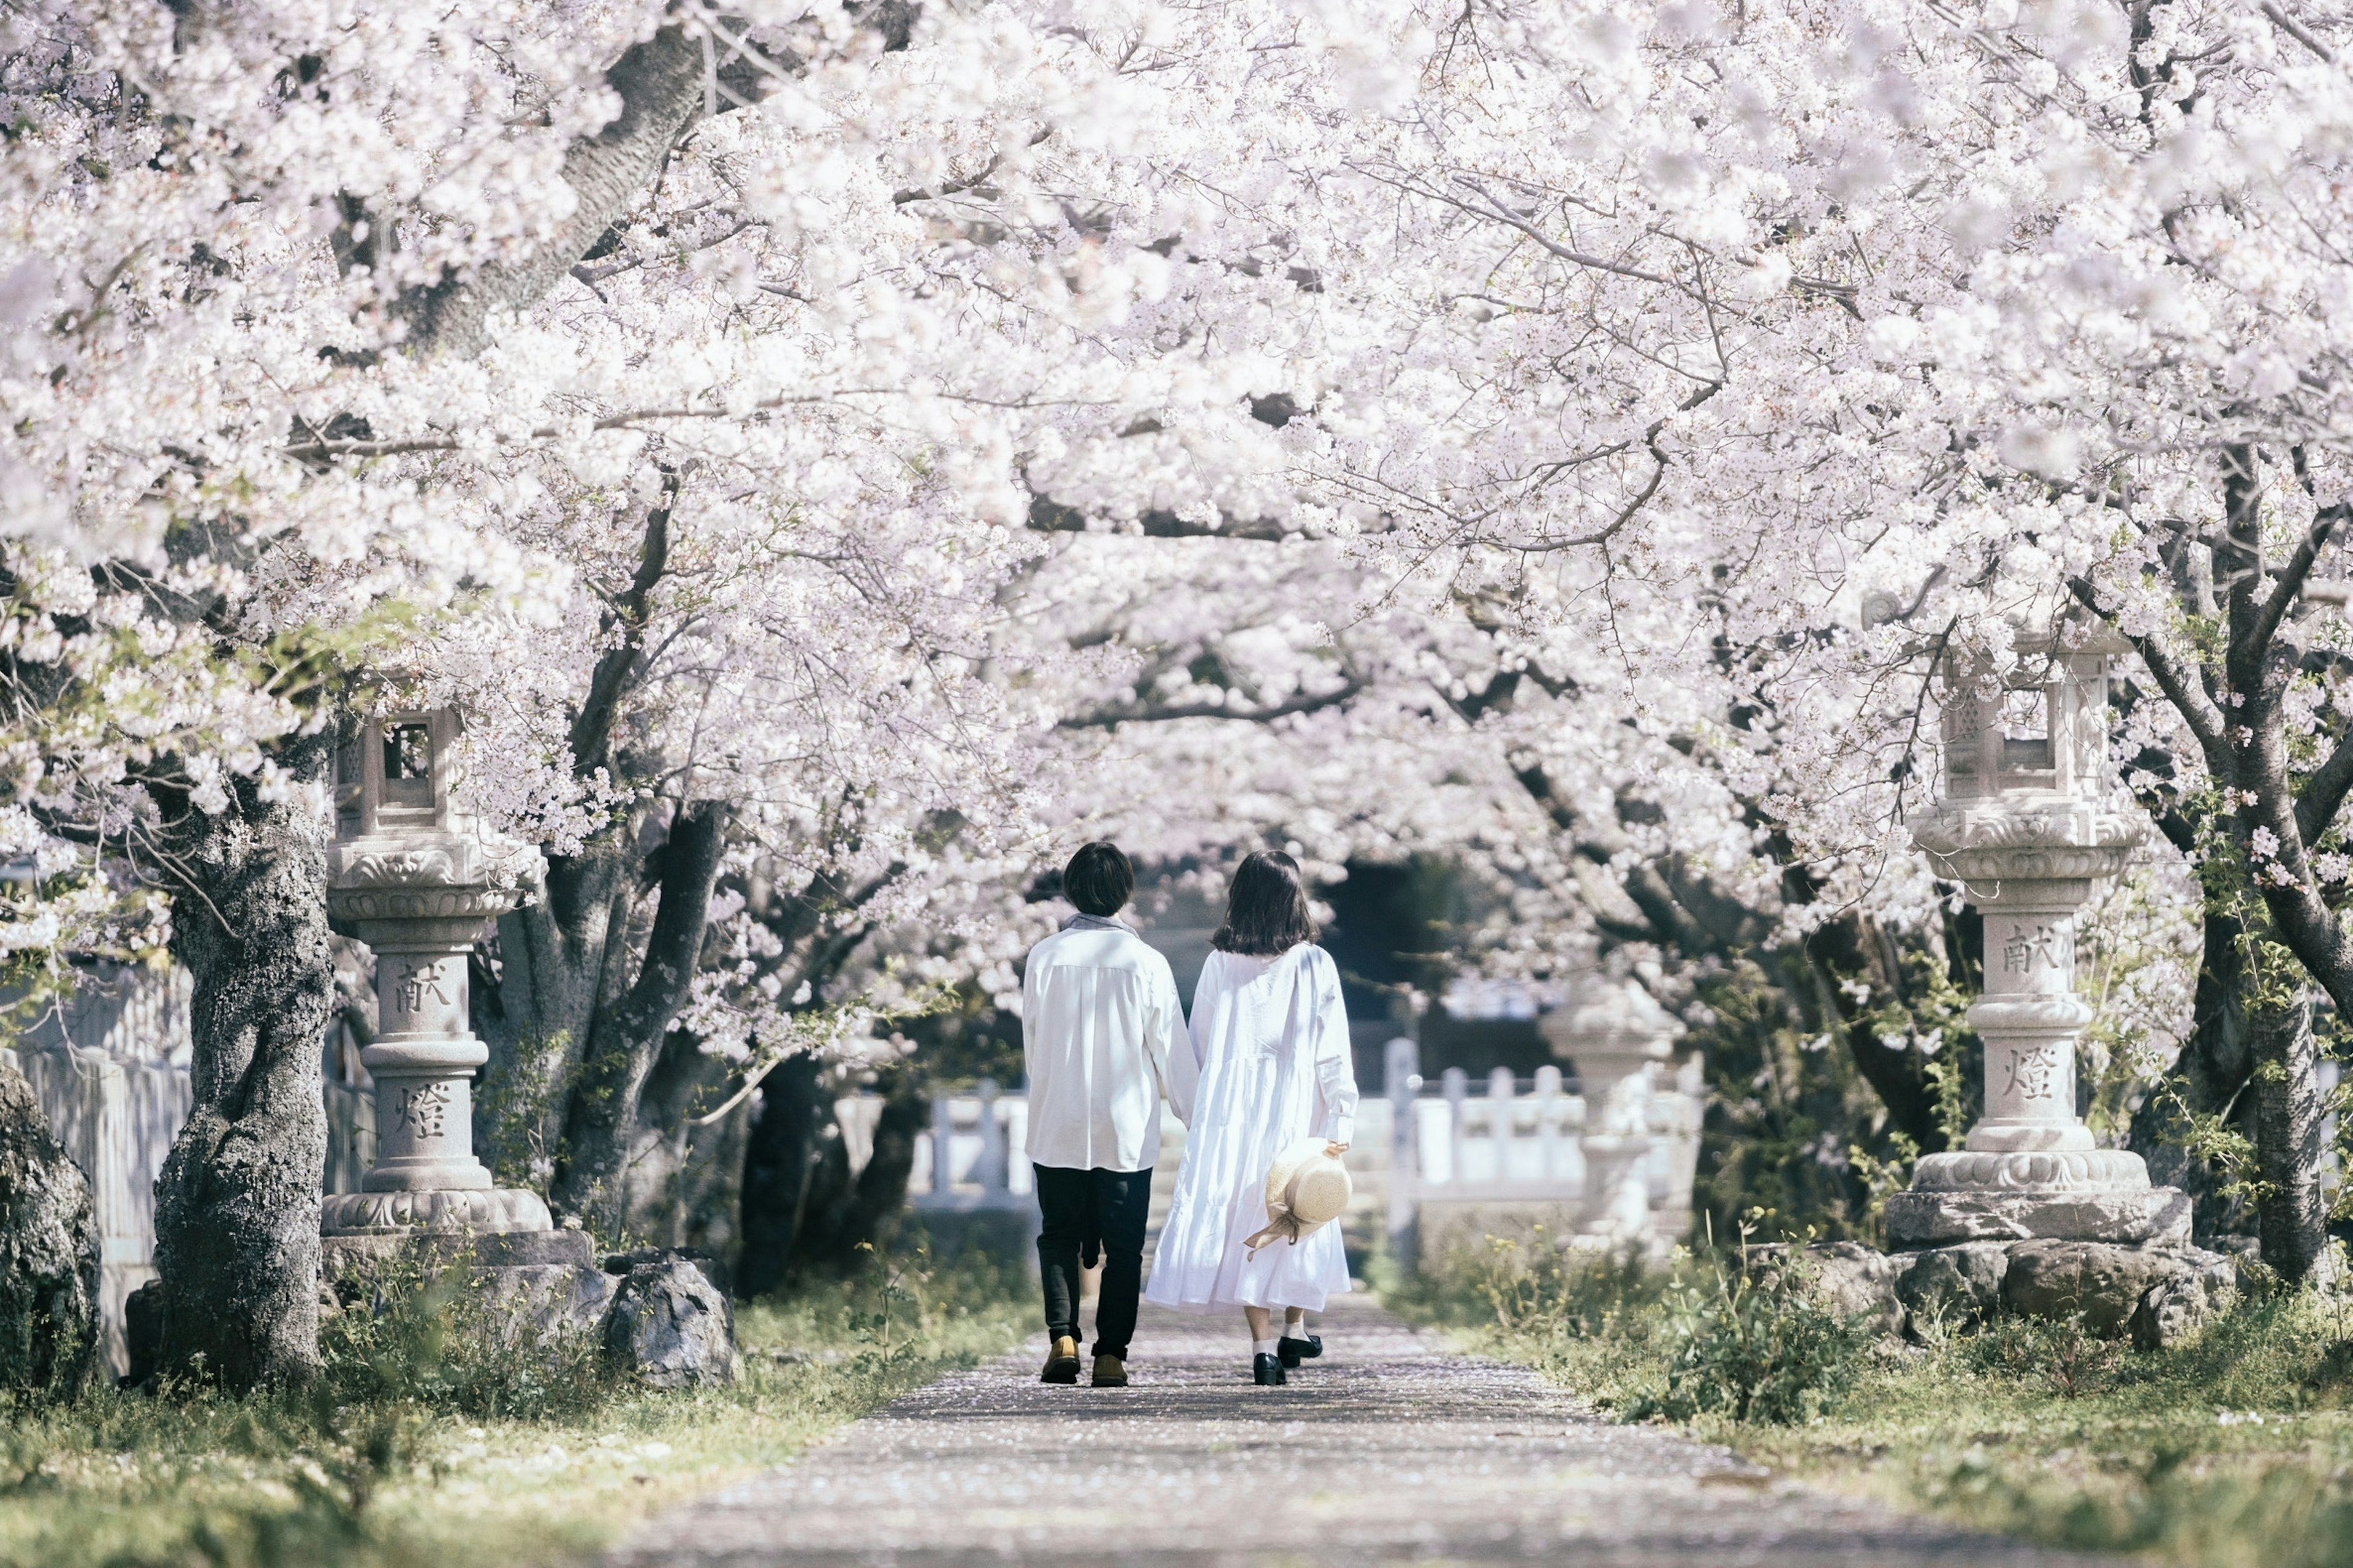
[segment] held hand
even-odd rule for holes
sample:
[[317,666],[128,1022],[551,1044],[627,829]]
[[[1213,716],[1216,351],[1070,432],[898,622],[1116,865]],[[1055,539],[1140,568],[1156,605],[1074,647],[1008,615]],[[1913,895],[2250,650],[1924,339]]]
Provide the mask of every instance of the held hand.
[[1343,1155],[1350,1146],[1346,1142],[1327,1142],[1325,1150],[1326,1155],[1336,1159]]

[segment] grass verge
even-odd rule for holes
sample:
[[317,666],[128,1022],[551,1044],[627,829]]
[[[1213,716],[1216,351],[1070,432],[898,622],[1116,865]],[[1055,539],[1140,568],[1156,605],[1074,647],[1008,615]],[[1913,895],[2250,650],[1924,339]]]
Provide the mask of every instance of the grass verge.
[[[1685,1260],[1665,1277],[1544,1261],[1503,1245],[1391,1289],[1393,1306],[1454,1331],[1469,1348],[1530,1365],[1623,1419],[1676,1419],[1695,1435],[1786,1473],[1994,1531],[2080,1550],[2128,1553],[2183,1568],[2339,1568],[2353,1561],[2353,1303],[2305,1291],[2248,1301],[2179,1350],[2146,1353],[2086,1334],[2081,1325],[2002,1318],[1976,1330],[1933,1332],[1922,1345],[1858,1341],[1847,1359],[1823,1352],[1820,1332],[1760,1333],[1774,1303],[1704,1261]],[[1738,1419],[1745,1388],[1779,1390],[1785,1420]],[[1791,1386],[1811,1384],[1811,1395],[1787,1398]]]
[[939,1269],[919,1258],[877,1262],[860,1279],[738,1309],[744,1375],[730,1389],[663,1394],[609,1380],[578,1347],[542,1346],[527,1356],[491,1351],[448,1302],[419,1295],[356,1331],[324,1335],[328,1373],[309,1394],[232,1400],[185,1390],[160,1395],[98,1392],[66,1406],[0,1405],[0,1565],[16,1568],[143,1568],[186,1564],[270,1568],[327,1563],[365,1568],[438,1568],[458,1560],[534,1568],[596,1551],[652,1511],[786,1460],[816,1438],[950,1371],[969,1366],[1016,1343],[1032,1309],[1022,1273],[978,1259]]

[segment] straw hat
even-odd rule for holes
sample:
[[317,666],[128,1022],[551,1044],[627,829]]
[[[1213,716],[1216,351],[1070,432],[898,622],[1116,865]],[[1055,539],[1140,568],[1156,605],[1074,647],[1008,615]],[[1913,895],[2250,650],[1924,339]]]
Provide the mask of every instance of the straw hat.
[[1327,1152],[1327,1139],[1308,1136],[1287,1146],[1277,1157],[1267,1177],[1266,1202],[1270,1224],[1246,1240],[1245,1245],[1251,1254],[1279,1239],[1293,1244],[1344,1214],[1353,1195],[1353,1183],[1343,1162]]

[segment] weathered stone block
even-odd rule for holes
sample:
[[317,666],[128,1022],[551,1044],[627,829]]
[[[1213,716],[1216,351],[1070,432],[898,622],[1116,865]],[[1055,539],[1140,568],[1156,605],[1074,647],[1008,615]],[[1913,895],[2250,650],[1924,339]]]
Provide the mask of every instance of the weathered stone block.
[[2089,1331],[2107,1337],[2121,1333],[2138,1309],[2143,1297],[2152,1287],[2189,1274],[2191,1267],[2181,1253],[2091,1242],[2041,1239],[2019,1244],[2010,1250],[2009,1268],[2003,1282],[2003,1301],[2010,1310],[2054,1321],[2080,1313]]
[[2000,1309],[2002,1281],[2009,1267],[2009,1244],[1996,1241],[1976,1241],[1900,1255],[1890,1259],[1896,1268],[1895,1290],[1915,1325],[1935,1321],[1956,1325],[1982,1320]]
[[[1897,1267],[1888,1256],[1857,1242],[1814,1243],[1802,1249],[1800,1266],[1810,1277],[1813,1289],[1825,1306],[1876,1334],[1892,1335],[1902,1332],[1905,1310],[1895,1291]],[[1789,1266],[1797,1248],[1777,1244],[1748,1248],[1747,1269],[1761,1283],[1769,1283]]]
[[481,1288],[494,1321],[512,1344],[543,1342],[565,1335],[600,1336],[621,1281],[599,1268],[571,1264],[502,1266],[480,1271]]
[[2190,1205],[2179,1189],[2162,1187],[2134,1193],[2048,1193],[1945,1189],[1901,1192],[1890,1198],[1884,1218],[1891,1245],[1903,1248],[1938,1247],[1976,1240],[2013,1241],[2050,1238],[2167,1247],[2187,1245],[2189,1236]]
[[638,1265],[622,1279],[606,1321],[604,1343],[607,1357],[658,1388],[677,1388],[733,1383],[738,1371],[728,1301],[691,1261],[672,1258]]
[[490,1268],[561,1266],[594,1268],[597,1260],[592,1237],[582,1230],[481,1233],[412,1231],[403,1234],[324,1236],[322,1245],[322,1274],[331,1280],[369,1272],[402,1258],[416,1258],[429,1274],[454,1263]]
[[2237,1259],[2226,1255],[2190,1249],[2182,1254],[2188,1271],[2149,1287],[2130,1319],[2129,1329],[2135,1349],[2146,1352],[2173,1349],[2186,1342],[2213,1318],[2229,1310],[2238,1298]]

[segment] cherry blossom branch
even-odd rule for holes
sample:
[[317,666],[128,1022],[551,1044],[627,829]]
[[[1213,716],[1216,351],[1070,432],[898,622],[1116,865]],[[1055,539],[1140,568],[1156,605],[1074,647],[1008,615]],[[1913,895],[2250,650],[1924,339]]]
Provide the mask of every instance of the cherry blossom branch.
[[2260,10],[2283,31],[2323,61],[2335,64],[2335,55],[2326,45],[2301,24],[2289,16],[2273,0],[2263,0]]
[[[1164,510],[1145,510],[1137,520],[1141,535],[1153,538],[1225,538],[1276,542],[1306,536],[1303,531],[1271,519],[1241,520],[1221,512],[1217,523],[1193,521]],[[1092,531],[1085,513],[1041,495],[1032,499],[1028,513],[1028,527],[1035,531],[1084,533]]]
[[[1657,492],[1668,467],[1668,458],[1657,446],[1657,438],[1667,422],[1662,418],[1652,423],[1645,433],[1644,443],[1655,464],[1647,481],[1606,526],[1594,532],[1563,540],[1515,543],[1508,547],[1520,552],[1539,553],[1566,549],[1605,545],[1631,521]],[[1704,389],[1707,395],[1718,389],[1719,383]]]
[[1130,722],[1156,723],[1203,718],[1264,723],[1285,717],[1316,711],[1346,703],[1366,689],[1366,681],[1351,673],[1339,687],[1323,693],[1303,694],[1277,704],[1243,710],[1209,702],[1164,704],[1131,703],[1064,717],[1057,724],[1063,729],[1113,728]]
[[1687,286],[1672,277],[1615,262],[1562,245],[1525,217],[1511,210],[1472,176],[1459,174],[1452,176],[1452,183],[1474,193],[1487,205],[1482,207],[1461,203],[1451,203],[1463,210],[1497,219],[1522,232],[1555,257],[1578,266],[1688,292]]

